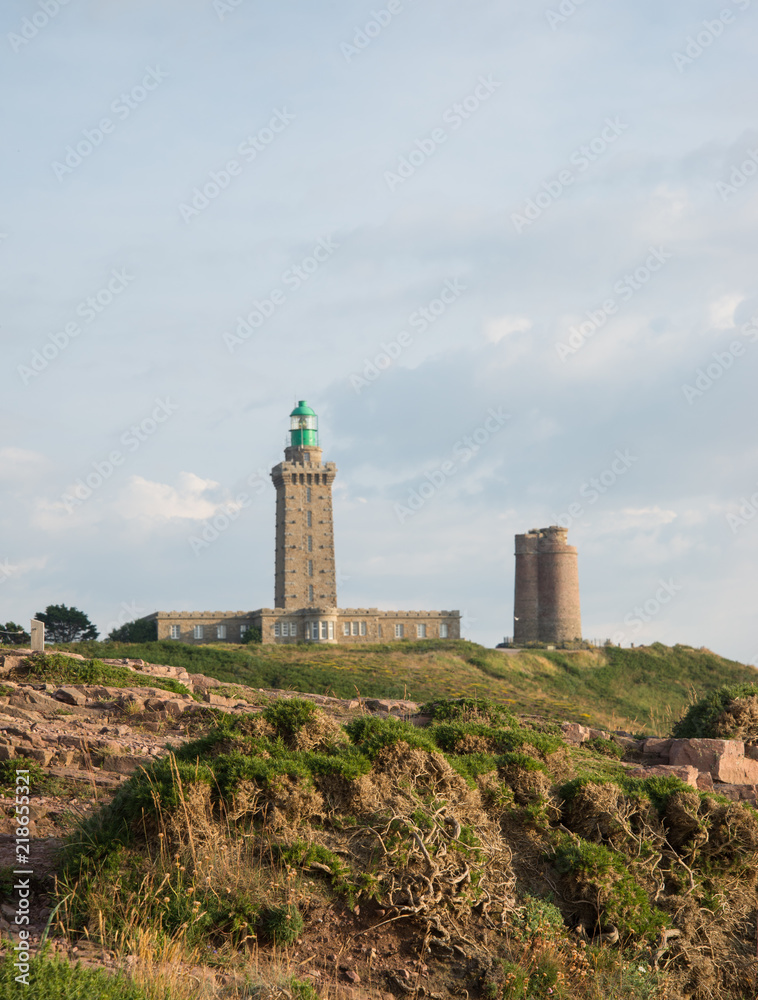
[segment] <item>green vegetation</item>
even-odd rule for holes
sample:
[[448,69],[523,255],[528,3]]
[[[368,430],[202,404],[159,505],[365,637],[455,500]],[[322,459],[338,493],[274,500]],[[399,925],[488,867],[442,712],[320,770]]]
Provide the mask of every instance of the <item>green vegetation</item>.
[[422,640],[348,647],[305,644],[232,646],[228,644],[195,646],[171,641],[133,645],[89,642],[66,647],[85,655],[112,658],[126,656],[183,667],[191,673],[203,673],[227,684],[242,684],[257,688],[323,693],[349,699],[356,696],[406,698],[427,702],[462,698],[474,705],[485,697],[516,714],[575,721],[608,729],[621,728],[659,734],[668,730],[695,698],[703,698],[724,684],[745,684],[756,680],[755,669],[725,659],[707,650],[678,645],[670,648],[658,644],[632,649],[609,647],[593,650],[559,651],[530,650],[511,655],[463,640]]
[[28,985],[23,982],[17,982],[18,969],[14,968],[13,952],[7,952],[0,960],[0,995],[6,1000],[25,1000],[30,996],[37,1000],[84,1000],[150,1000],[149,994],[120,975],[109,975],[103,971],[75,966],[59,959],[33,955],[29,962]]
[[97,659],[87,660],[75,660],[60,653],[50,655],[34,654],[23,661],[20,667],[9,676],[14,680],[54,682],[60,684],[77,684],[98,685],[114,687],[149,687],[185,695],[190,693],[187,687],[172,679],[140,675],[125,667],[104,663]]
[[[58,888],[61,926],[104,947],[130,950],[147,938],[197,961],[235,968],[253,948],[258,962],[302,940],[306,955],[324,932],[312,915],[332,906],[338,927],[365,912],[359,935],[370,952],[372,928],[394,925],[404,940],[439,952],[486,939],[490,965],[479,983],[485,997],[599,1000],[697,996],[692,986],[715,961],[721,999],[744,1000],[738,986],[751,975],[758,859],[758,820],[750,808],[695,791],[676,778],[629,779],[606,741],[569,749],[550,725],[522,719],[488,699],[436,700],[426,729],[400,719],[363,716],[341,725],[306,699],[275,700],[259,714],[209,716],[208,732],[129,778],[109,804],[83,823],[66,848]],[[681,929],[671,966],[658,973],[650,964],[655,948],[669,948],[663,931]],[[289,991],[300,1000],[315,1000],[306,985]],[[700,941],[714,941],[701,967]]]
[[685,715],[673,726],[672,735],[677,738],[734,738],[758,741],[758,683],[742,683],[718,688],[690,706]]

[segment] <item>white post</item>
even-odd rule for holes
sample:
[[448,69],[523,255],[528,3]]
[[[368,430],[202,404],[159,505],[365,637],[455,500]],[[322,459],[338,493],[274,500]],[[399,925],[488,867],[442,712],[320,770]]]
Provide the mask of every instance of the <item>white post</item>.
[[31,644],[32,652],[44,652],[44,644],[45,626],[43,622],[36,620],[31,620]]

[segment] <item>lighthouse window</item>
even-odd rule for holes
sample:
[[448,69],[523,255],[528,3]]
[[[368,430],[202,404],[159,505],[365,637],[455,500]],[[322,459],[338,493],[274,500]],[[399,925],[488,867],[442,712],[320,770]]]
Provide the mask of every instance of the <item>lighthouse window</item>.
[[306,487],[306,502],[310,503],[311,501],[311,489],[310,487]]
[[309,535],[307,541],[307,545],[308,551],[312,551],[313,547],[313,541],[312,536]]
[[308,574],[309,576],[313,576],[313,561],[309,559],[308,564]]
[[313,604],[314,596],[314,589],[313,585],[309,585],[308,590],[308,597],[309,603]]
[[312,526],[312,511],[308,509],[306,516],[307,526],[310,527]]

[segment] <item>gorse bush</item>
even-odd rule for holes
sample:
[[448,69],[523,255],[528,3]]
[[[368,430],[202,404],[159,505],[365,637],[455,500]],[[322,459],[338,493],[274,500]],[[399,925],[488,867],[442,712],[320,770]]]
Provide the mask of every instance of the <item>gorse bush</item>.
[[[672,728],[672,735],[676,738],[724,738],[735,737],[758,740],[758,683],[745,683],[721,687],[711,692],[691,706],[684,715]],[[741,715],[747,716],[747,727],[740,727]],[[745,711],[729,711],[736,704]],[[756,708],[751,714],[748,710],[751,701]]]

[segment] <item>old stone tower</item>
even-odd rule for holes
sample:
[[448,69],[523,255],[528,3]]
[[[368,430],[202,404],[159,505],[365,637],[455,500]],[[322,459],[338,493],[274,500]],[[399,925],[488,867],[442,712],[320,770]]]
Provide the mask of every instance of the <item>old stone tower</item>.
[[514,645],[522,645],[529,642],[560,643],[581,638],[581,622],[577,554],[577,548],[567,544],[567,529],[555,526],[531,531],[515,537],[516,567],[514,609]]
[[335,463],[323,463],[318,436],[318,417],[303,399],[290,415],[290,444],[285,450],[285,461],[274,467],[271,474],[276,491],[275,608],[293,609],[320,606],[337,607],[332,501],[332,485],[337,471]]

